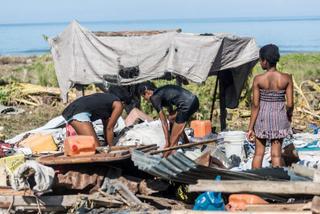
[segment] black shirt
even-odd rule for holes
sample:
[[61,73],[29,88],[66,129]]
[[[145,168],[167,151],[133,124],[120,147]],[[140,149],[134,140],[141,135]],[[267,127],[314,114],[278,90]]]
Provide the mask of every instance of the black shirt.
[[188,111],[189,108],[193,101],[195,97],[192,93],[181,87],[176,85],[167,85],[156,89],[153,93],[153,94],[150,99],[153,106],[159,113],[163,107],[167,107],[170,113],[173,109],[172,108],[173,104],[177,108],[176,110],[181,112]]
[[91,121],[94,121],[100,119],[106,119],[110,117],[112,112],[112,105],[114,101],[120,101],[120,99],[114,95],[110,93],[97,93],[90,95],[81,97],[76,100],[67,106],[63,112],[62,115],[66,120],[68,120],[74,116],[74,115],[85,112],[89,112],[91,115]]
[[125,106],[124,107],[128,115],[134,107],[140,109],[140,95],[138,92],[137,87],[138,89],[138,84],[135,85],[121,86],[115,85],[111,85],[108,90],[109,90],[109,92],[117,96],[121,100],[125,102]]

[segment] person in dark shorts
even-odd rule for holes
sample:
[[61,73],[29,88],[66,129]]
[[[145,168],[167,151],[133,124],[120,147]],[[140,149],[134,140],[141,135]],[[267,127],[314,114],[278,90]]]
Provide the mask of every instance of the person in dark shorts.
[[81,97],[77,99],[67,106],[63,111],[62,115],[65,119],[75,130],[79,135],[87,135],[95,137],[95,142],[97,146],[100,146],[99,140],[91,122],[100,119],[102,120],[104,128],[104,137],[107,144],[111,147],[113,140],[113,129],[118,119],[122,113],[123,109],[123,105],[121,100],[116,96],[110,93],[98,93],[90,95]]
[[[190,92],[183,88],[179,86],[173,85],[168,85],[161,87],[157,89],[153,83],[149,82],[146,82],[139,85],[139,93],[145,100],[150,101],[159,114],[160,120],[161,120],[166,142],[165,148],[176,146],[180,137],[184,132],[184,130],[186,123],[190,118],[199,108],[199,101],[197,97]],[[169,135],[167,119],[166,115],[164,114],[163,107],[167,107],[169,114],[168,120],[170,121],[174,120],[170,136]],[[167,151],[169,152],[164,153],[164,158],[170,155],[172,151]],[[174,111],[173,106],[177,107]]]
[[252,168],[261,168],[267,139],[271,141],[271,158],[273,167],[278,167],[282,165],[281,157],[282,143],[284,138],[292,134],[291,124],[294,105],[293,98],[293,83],[292,76],[278,71],[276,67],[280,57],[278,46],[270,44],[260,48],[260,66],[267,72],[255,76],[252,87],[253,95],[253,101],[252,105],[251,116],[248,133],[248,138],[255,141],[255,152],[252,164]]

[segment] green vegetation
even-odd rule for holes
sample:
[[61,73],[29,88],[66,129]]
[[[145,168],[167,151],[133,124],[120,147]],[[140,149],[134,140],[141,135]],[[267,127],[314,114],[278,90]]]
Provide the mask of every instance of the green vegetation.
[[[294,78],[298,84],[305,80],[314,80],[318,78],[319,80],[320,76],[320,54],[318,53],[309,53],[301,54],[303,53],[299,53],[295,54],[289,54],[281,56],[280,61],[278,64],[278,69],[281,71],[292,74]],[[255,66],[253,74],[257,73],[262,72],[263,72],[259,64],[259,63]]]
[[[9,79],[12,82],[25,82],[47,86],[58,86],[57,79],[55,75],[53,62],[50,55],[44,55],[39,57],[33,58],[32,63],[20,65],[14,68],[14,75],[11,75]],[[316,53],[310,53],[306,54],[289,54],[282,56],[277,68],[281,71],[291,73],[298,84],[305,80],[314,80],[320,77],[320,54]],[[200,85],[192,83],[184,87],[186,88],[198,96],[200,101],[200,112],[194,116],[197,118],[202,119],[206,119],[210,117],[210,112],[215,81],[215,77],[210,77],[204,84]],[[258,62],[258,64],[253,68],[253,74],[249,79],[244,91],[240,105],[243,106],[248,107],[250,103],[251,87],[252,76],[257,74],[263,72]],[[5,87],[0,87],[0,103],[4,103],[9,101],[11,90]],[[142,106],[144,111],[153,115],[157,115],[151,106],[143,101]],[[161,86],[169,83],[173,84],[174,81],[158,80],[154,81],[157,86]]]
[[14,81],[30,83],[45,86],[53,86],[57,87],[58,85],[57,79],[55,74],[54,65],[52,59],[50,55],[45,55],[37,57],[29,64],[26,64],[20,65],[15,68],[14,69],[15,75],[11,75],[9,78],[10,81]]

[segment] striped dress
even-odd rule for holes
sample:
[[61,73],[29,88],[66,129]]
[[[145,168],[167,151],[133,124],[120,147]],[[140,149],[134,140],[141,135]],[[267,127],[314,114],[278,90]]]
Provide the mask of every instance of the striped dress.
[[281,139],[287,137],[288,135],[292,135],[292,131],[290,123],[287,116],[285,98],[285,90],[281,90],[277,91],[260,89],[260,107],[259,111],[254,127],[255,134],[257,138],[264,139]]

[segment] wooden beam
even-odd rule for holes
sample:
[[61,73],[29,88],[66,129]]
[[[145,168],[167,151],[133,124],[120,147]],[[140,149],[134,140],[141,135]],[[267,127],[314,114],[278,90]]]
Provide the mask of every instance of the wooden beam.
[[0,196],[29,196],[33,195],[32,191],[30,190],[22,190],[18,191],[14,190],[10,187],[0,187]]
[[12,209],[24,207],[30,209],[36,209],[40,208],[41,210],[45,210],[53,208],[59,210],[74,206],[77,202],[78,203],[80,199],[92,201],[94,204],[106,207],[119,207],[124,204],[111,196],[104,197],[94,194],[92,195],[69,195],[47,196],[42,196],[38,197],[38,202],[36,196],[0,196],[0,208],[8,209],[11,205]]
[[312,179],[314,177],[315,169],[310,168],[299,164],[292,164],[292,167],[290,169],[295,173],[301,176],[308,177]]
[[[74,205],[81,197],[81,195],[62,195],[58,196],[42,196],[38,197],[39,201],[40,207],[44,207],[48,206],[53,207],[51,206],[58,207],[70,207]],[[11,203],[13,202],[12,206],[14,207],[19,206],[38,206],[37,199],[36,197],[32,196],[0,196],[0,208],[8,208]]]
[[245,210],[246,211],[267,211],[271,212],[278,211],[296,211],[294,212],[300,211],[304,211],[311,210],[311,202],[307,203],[303,203],[291,204],[266,204],[262,205],[256,204],[247,204]]
[[196,146],[208,144],[212,143],[216,143],[217,140],[215,140],[209,139],[211,140],[200,142],[192,143],[184,144],[177,146],[175,146],[167,148],[160,150],[155,151],[150,153],[151,154],[155,154],[162,153],[167,151],[176,150],[182,148],[188,148]]
[[149,196],[138,194],[137,197],[143,200],[145,200],[149,202],[152,202],[152,204],[157,204],[161,206],[157,207],[156,205],[157,208],[164,209],[164,208],[169,209],[184,209],[186,208],[185,204],[177,200],[170,199],[162,197],[153,196]]
[[296,182],[290,181],[264,181],[242,180],[213,181],[209,180],[199,180],[197,184],[189,186],[189,192],[196,192],[209,191],[231,193],[260,193],[283,194],[292,194],[313,195],[320,195],[320,184],[315,182],[295,181]]
[[162,30],[144,31],[127,31],[113,32],[109,32],[97,31],[93,32],[96,36],[100,37],[115,36],[146,36],[155,35],[163,33],[172,32],[176,32],[180,33],[182,30],[179,28],[180,29]]

